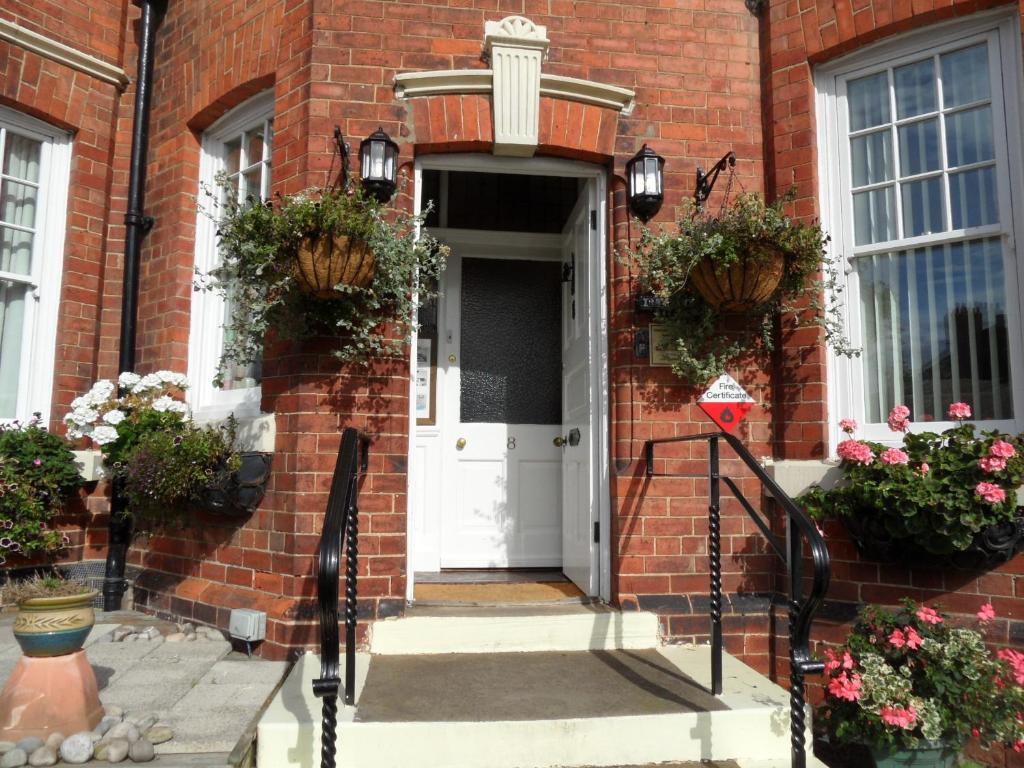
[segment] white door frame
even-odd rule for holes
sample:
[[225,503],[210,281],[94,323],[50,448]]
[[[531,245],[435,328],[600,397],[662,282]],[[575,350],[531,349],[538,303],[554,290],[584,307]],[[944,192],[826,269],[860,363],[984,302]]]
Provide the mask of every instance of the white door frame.
[[[594,267],[591,271],[591,295],[598,298],[591,310],[591,404],[597,411],[597,454],[600,458],[595,474],[598,487],[596,494],[601,535],[599,546],[599,597],[608,602],[611,598],[611,538],[608,341],[608,310],[607,171],[604,167],[576,161],[548,158],[526,158],[498,157],[481,154],[447,154],[419,157],[415,163],[415,210],[419,211],[422,203],[422,174],[424,170],[443,170],[555,176],[593,180],[596,203],[596,255]],[[407,493],[407,600],[414,600],[414,572],[411,558],[415,547],[414,495],[423,485],[416,476],[415,448],[416,438],[415,398],[414,394],[416,337],[414,332],[409,356],[410,376]]]

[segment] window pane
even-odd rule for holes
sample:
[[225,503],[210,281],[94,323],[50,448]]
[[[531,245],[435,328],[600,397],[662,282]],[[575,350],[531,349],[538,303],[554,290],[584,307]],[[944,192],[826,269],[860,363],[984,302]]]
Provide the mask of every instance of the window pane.
[[855,131],[870,127],[881,125],[890,121],[889,94],[887,72],[849,81],[847,85],[847,98],[849,106],[849,114],[850,130]]
[[1004,419],[1013,417],[1001,245],[999,238],[992,238],[857,259],[864,348],[864,380],[868,422],[883,423],[890,409],[899,403],[909,406],[914,421],[944,420],[949,402],[965,401],[971,404],[978,419]]
[[853,186],[861,186],[890,180],[892,176],[891,143],[889,130],[858,137],[851,140]]
[[33,234],[28,232],[0,226],[0,271],[28,275],[32,273],[32,260]]
[[991,106],[986,106],[949,115],[946,120],[947,165],[952,167],[995,159],[994,149]]
[[259,128],[255,129],[249,133],[249,141],[246,162],[250,165],[262,162],[264,149],[263,130],[262,124]]
[[241,194],[243,199],[251,195],[257,198],[262,198],[262,187],[261,185],[263,166],[259,165],[246,171],[242,174],[243,183],[242,184]]
[[22,360],[22,345],[24,316],[28,287],[0,282],[0,418],[10,419],[17,416],[18,387]]
[[946,229],[943,202],[942,180],[940,176],[924,180],[901,184],[904,238],[944,231]]
[[552,262],[464,258],[462,265],[461,320],[461,419],[462,423],[561,424],[561,296],[560,263]]
[[34,183],[39,183],[39,171],[42,143],[7,130],[6,133],[3,162],[3,173],[16,178]]
[[238,173],[240,169],[242,140],[238,138],[225,143],[224,147],[225,153],[225,172],[229,175],[233,175]]
[[855,244],[859,245],[890,240],[896,238],[896,223],[894,188],[890,186],[885,188],[854,194]]
[[[232,365],[223,372],[223,380],[220,388],[230,390],[257,386],[260,381],[262,364],[260,360],[248,365]],[[224,305],[224,320],[226,324],[238,310],[238,299],[230,294]],[[232,338],[233,333],[224,327],[224,342],[229,342]]]
[[972,47],[941,55],[943,103],[946,109],[975,101],[988,99],[990,95],[989,70],[989,61],[987,45],[983,43]]
[[956,229],[992,224],[999,222],[998,200],[994,165],[963,172],[950,174],[950,202],[952,210],[952,227]]
[[39,188],[4,179],[0,185],[0,223],[9,224],[31,229],[35,227],[36,213],[36,204]]
[[900,167],[901,175],[906,176],[937,170],[942,166],[940,161],[938,119],[930,119],[902,126],[898,130],[899,137]]
[[932,58],[923,61],[894,69],[894,76],[897,116],[901,119],[925,113],[935,111],[937,106],[936,100],[934,64]]

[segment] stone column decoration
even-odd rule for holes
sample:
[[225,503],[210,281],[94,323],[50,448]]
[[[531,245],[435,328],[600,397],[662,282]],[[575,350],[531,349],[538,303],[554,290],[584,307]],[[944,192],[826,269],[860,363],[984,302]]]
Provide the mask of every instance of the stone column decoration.
[[538,143],[541,65],[549,44],[544,26],[539,26],[522,16],[509,16],[502,21],[486,21],[484,46],[493,72],[493,95],[494,155],[533,157]]

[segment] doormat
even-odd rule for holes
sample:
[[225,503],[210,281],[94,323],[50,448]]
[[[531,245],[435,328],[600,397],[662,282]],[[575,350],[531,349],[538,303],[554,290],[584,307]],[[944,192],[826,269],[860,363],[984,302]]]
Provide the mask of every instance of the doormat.
[[414,595],[416,601],[434,601],[507,604],[549,602],[583,599],[585,595],[572,582],[559,582],[507,583],[473,584],[415,584]]

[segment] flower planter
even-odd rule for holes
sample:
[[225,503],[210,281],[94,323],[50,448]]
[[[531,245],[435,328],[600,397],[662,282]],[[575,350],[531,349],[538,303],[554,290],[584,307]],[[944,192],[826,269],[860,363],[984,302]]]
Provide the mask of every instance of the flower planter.
[[776,291],[782,279],[785,263],[784,253],[773,247],[758,247],[745,257],[720,272],[716,270],[715,264],[709,260],[700,261],[692,269],[689,278],[702,297],[711,307],[724,312],[732,312],[749,310],[767,302]]
[[50,657],[73,653],[81,648],[95,621],[93,601],[98,592],[94,591],[68,596],[30,598],[20,602],[13,632],[24,654],[31,657]]
[[943,745],[925,744],[916,749],[894,751],[878,749],[873,747],[871,751],[877,768],[900,768],[904,767],[923,768],[952,768],[957,755],[956,751]]
[[271,473],[272,454],[256,452],[240,452],[241,465],[236,472],[220,472],[213,483],[205,488],[200,499],[200,507],[214,513],[233,516],[251,515],[262,499]]
[[335,289],[336,285],[343,284],[364,288],[373,281],[375,266],[375,254],[366,241],[340,234],[323,234],[306,237],[300,245],[296,257],[296,276],[302,289],[320,298],[339,298],[344,295]]
[[994,524],[981,531],[967,549],[947,554],[932,553],[917,545],[913,539],[891,537],[882,525],[872,525],[869,521],[871,516],[867,513],[863,518],[841,517],[842,521],[861,554],[868,559],[880,562],[901,562],[926,566],[949,565],[966,570],[988,570],[1007,561],[1024,548],[1024,516],[1019,516],[1013,521]]

